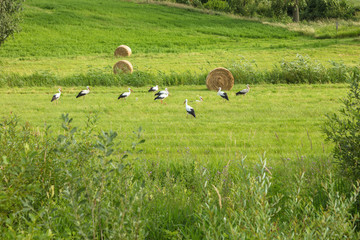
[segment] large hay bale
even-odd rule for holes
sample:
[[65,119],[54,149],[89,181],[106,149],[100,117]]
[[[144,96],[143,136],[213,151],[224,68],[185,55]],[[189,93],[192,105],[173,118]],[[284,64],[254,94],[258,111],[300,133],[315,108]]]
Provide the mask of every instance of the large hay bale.
[[117,47],[114,53],[114,56],[119,57],[119,56],[124,57],[130,56],[132,52],[131,51],[130,47],[129,47],[125,45],[119,45],[121,46]]
[[206,84],[208,89],[211,90],[218,90],[220,86],[222,90],[231,90],[234,85],[234,78],[230,71],[225,68],[220,67],[212,70],[208,75],[206,79]]
[[120,73],[132,73],[133,71],[133,67],[131,63],[129,61],[125,60],[121,60],[117,62],[113,67],[113,71],[115,74]]

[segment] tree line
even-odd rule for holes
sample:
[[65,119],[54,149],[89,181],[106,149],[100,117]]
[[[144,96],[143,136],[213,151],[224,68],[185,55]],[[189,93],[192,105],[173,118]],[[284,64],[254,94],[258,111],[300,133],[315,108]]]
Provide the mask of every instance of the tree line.
[[347,0],[174,0],[177,2],[192,5],[198,7],[227,12],[244,16],[255,17],[255,16],[262,17],[267,17],[277,19],[291,19],[296,22],[304,20],[316,20],[333,18],[348,19],[355,18],[356,11],[360,11],[360,8],[352,5]]

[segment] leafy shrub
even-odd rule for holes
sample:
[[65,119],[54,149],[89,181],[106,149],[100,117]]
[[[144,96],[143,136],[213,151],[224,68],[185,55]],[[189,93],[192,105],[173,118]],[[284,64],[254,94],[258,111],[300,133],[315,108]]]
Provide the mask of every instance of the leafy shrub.
[[264,78],[262,72],[257,69],[257,66],[255,61],[249,61],[244,58],[242,58],[239,62],[233,63],[229,68],[229,69],[232,73],[234,77],[235,81],[236,84],[241,83],[250,84],[254,84],[262,82],[264,82]]
[[[79,74],[71,76],[61,77],[52,74],[48,72],[41,72],[26,76],[14,75],[16,74],[0,76],[0,87],[51,86],[57,85],[64,86],[131,86],[138,87],[155,84],[171,86],[174,85],[203,85],[209,72],[203,72],[199,73],[188,71],[180,73],[174,72],[166,73],[164,72],[152,73],[140,71],[134,71],[133,74],[116,74],[110,73],[112,68],[108,68],[101,69],[91,69],[85,74]],[[341,62],[337,62],[331,61],[329,68],[320,63],[311,59],[307,56],[297,55],[296,59],[292,61],[282,61],[278,64],[275,64],[273,69],[269,70],[262,70],[258,68],[254,60],[251,61],[243,58],[237,62],[230,64],[228,68],[234,76],[235,82],[245,84],[250,83],[254,84],[259,83],[283,83],[292,84],[307,83],[311,84],[320,83],[338,83],[350,81],[352,77],[350,73],[359,67],[350,67]]]
[[266,16],[271,17],[279,18],[285,15],[287,15],[287,11],[289,6],[289,2],[288,1],[276,0],[272,0],[271,3],[271,15],[269,14]]
[[325,18],[336,18],[347,19],[351,18],[355,15],[355,11],[354,7],[350,6],[346,0],[306,0],[306,6],[304,10],[300,16],[302,19],[313,20]]
[[[191,5],[202,8],[203,7],[215,10],[229,12],[245,16],[260,16],[267,17],[289,21],[289,19],[293,17],[295,1],[273,0],[228,0],[224,1],[220,0],[174,0],[178,3],[181,3]],[[349,19],[354,17],[357,9],[345,0],[299,0],[300,19],[305,20],[313,20],[333,18]]]
[[192,0],[191,3],[192,6],[199,8],[203,8],[202,1],[198,0]]
[[333,151],[334,157],[339,164],[341,174],[354,182],[360,179],[360,133],[359,135],[360,123],[360,70],[353,71],[353,79],[350,86],[350,90],[346,99],[343,100],[343,108],[341,109],[339,114],[327,115],[328,120],[325,128],[325,132],[327,136],[327,140],[334,142],[335,146]]
[[[27,125],[23,128],[17,127],[17,118],[13,117],[1,123],[0,138],[2,146],[0,153],[2,160],[0,169],[2,176],[1,182],[0,222],[1,238],[10,239],[16,236],[23,238],[52,238],[54,233],[62,238],[68,238],[76,234],[76,238],[113,238],[120,239],[124,236],[135,238],[142,235],[140,221],[136,219],[136,213],[141,205],[142,197],[140,184],[132,185],[133,176],[127,175],[131,169],[121,161],[134,151],[137,145],[145,141],[140,139],[134,142],[131,149],[125,154],[120,155],[120,161],[115,162],[111,155],[119,150],[115,141],[117,134],[111,131],[98,134],[93,133],[97,118],[89,117],[87,123],[87,128],[83,131],[78,131],[77,127],[72,127],[72,117],[62,114],[64,134],[60,134],[57,138],[49,136],[49,128],[46,128],[45,136],[40,133],[35,132]],[[135,203],[139,203],[137,208],[131,208]],[[118,208],[125,204],[127,208]]]
[[1,25],[0,32],[0,47],[6,39],[10,36],[19,31],[18,22],[19,24],[20,19],[20,15],[19,13],[22,9],[22,4],[23,0],[2,0],[0,6],[0,21]]
[[41,206],[42,201],[46,198],[46,194],[42,194],[44,189],[48,190],[51,186],[55,184],[54,181],[58,176],[50,174],[54,171],[51,161],[52,155],[50,154],[52,147],[52,139],[48,138],[48,128],[46,129],[45,136],[39,137],[40,133],[33,130],[28,123],[21,127],[18,126],[18,119],[15,115],[11,115],[9,119],[5,119],[0,125],[1,129],[0,134],[0,155],[2,159],[0,170],[2,175],[0,197],[2,200],[0,206],[0,218],[3,219],[9,216],[16,222],[16,215],[25,205],[29,208],[36,208]]
[[176,3],[186,4],[190,5],[190,0],[175,0]]
[[[224,176],[222,180],[215,185],[205,182],[207,190],[206,198],[196,212],[198,218],[197,225],[207,239],[213,238],[220,239],[224,238],[235,239],[242,239],[252,236],[259,239],[287,238],[334,239],[341,237],[355,238],[359,236],[355,230],[354,225],[358,215],[351,215],[350,211],[355,202],[360,190],[359,182],[348,197],[339,194],[336,189],[336,182],[330,173],[321,184],[321,190],[328,196],[324,208],[317,209],[313,203],[315,199],[309,194],[303,194],[306,183],[306,178],[304,172],[297,176],[295,182],[285,184],[290,190],[286,197],[276,193],[270,194],[273,185],[272,176],[266,164],[266,160],[262,160],[257,166],[255,175],[245,167],[244,162],[237,165],[232,175],[229,165],[227,170],[229,174]],[[347,224],[337,225],[341,222]]]
[[297,60],[289,62],[282,61],[280,65],[281,76],[279,77],[286,83],[324,83],[329,81],[323,76],[327,77],[326,76],[326,71],[325,67],[321,64],[315,61],[311,61],[309,57],[304,57],[300,55],[297,55]]
[[[314,204],[314,194],[310,191],[304,193],[304,189],[312,187],[305,173],[298,175],[295,181],[273,181],[279,177],[270,171],[266,164],[266,159],[262,159],[255,167],[245,163],[245,158],[228,160],[220,163],[202,163],[188,153],[179,161],[170,162],[166,159],[143,159],[139,148],[144,141],[141,128],[134,132],[131,146],[125,150],[120,148],[117,132],[110,131],[98,131],[96,117],[89,116],[84,129],[75,128],[69,114],[62,114],[62,131],[57,136],[51,133],[48,126],[44,131],[35,131],[28,123],[23,127],[18,125],[17,118],[13,116],[1,122],[0,127],[0,170],[2,177],[0,181],[0,239],[82,239],[86,238],[99,239],[211,239],[215,238],[240,239],[252,236],[259,239],[278,238],[337,239],[344,237],[351,239],[358,239],[359,235],[354,229],[354,223],[358,215],[348,213],[360,191],[360,185],[356,183],[347,196],[340,194],[330,173],[315,183],[326,196],[319,209]],[[288,190],[284,196],[274,189],[283,189],[285,185]]]
[[230,6],[230,11],[234,13],[246,16],[253,16],[255,15],[258,3],[256,0],[228,0],[229,8]]
[[235,79],[235,83],[241,83],[245,84],[250,83],[271,83],[275,84],[279,83],[294,84],[309,83],[307,84],[324,83],[333,83],[348,82],[353,78],[349,75],[353,71],[357,71],[358,67],[349,67],[341,62],[330,61],[330,67],[326,67],[322,64],[316,61],[311,60],[308,56],[303,56],[298,54],[296,60],[292,61],[283,61],[278,65],[274,65],[274,69],[262,71],[258,69],[255,61],[250,61],[243,59],[236,63],[233,63],[229,69],[233,74]]
[[229,7],[228,3],[226,1],[218,0],[209,0],[208,2],[203,5],[206,8],[215,10],[220,11],[228,11]]

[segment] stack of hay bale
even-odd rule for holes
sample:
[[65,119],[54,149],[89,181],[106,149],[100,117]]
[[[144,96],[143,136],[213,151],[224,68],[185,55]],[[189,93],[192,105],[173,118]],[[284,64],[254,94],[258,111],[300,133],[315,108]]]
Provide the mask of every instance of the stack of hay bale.
[[[113,67],[113,71],[115,74],[120,73],[132,73],[133,71],[133,67],[131,63],[129,61],[125,60],[121,60],[117,62],[116,62],[114,66]],[[114,56],[117,57],[129,57],[131,54],[132,53],[130,47],[129,47],[125,45],[119,45],[121,46],[117,47],[114,53]]]

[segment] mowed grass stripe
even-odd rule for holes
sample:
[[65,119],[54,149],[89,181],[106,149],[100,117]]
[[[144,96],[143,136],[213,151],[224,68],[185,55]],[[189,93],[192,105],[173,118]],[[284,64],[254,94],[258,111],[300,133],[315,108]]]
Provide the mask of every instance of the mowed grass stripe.
[[[274,27],[255,22],[248,21],[216,15],[209,15],[177,8],[173,8],[159,5],[139,4],[122,1],[102,1],[94,0],[80,1],[66,0],[54,3],[43,0],[26,1],[22,27],[23,31],[7,43],[1,51],[3,56],[71,56],[108,53],[112,53],[120,41],[134,47],[134,53],[173,52],[190,52],[199,47],[210,47],[239,41],[239,38],[251,38],[267,39],[271,38],[289,39],[293,38],[299,34],[278,27]],[[33,46],[35,41],[37,45]]]
[[[116,99],[120,94],[128,88],[112,88],[100,87],[92,88],[90,94],[84,99],[75,99],[76,94],[83,88],[65,88],[59,104],[50,103],[51,96],[55,93],[56,89],[42,88],[20,89],[0,89],[1,98],[0,103],[6,108],[1,108],[0,112],[2,117],[7,117],[11,111],[20,116],[22,122],[27,121],[39,128],[43,126],[45,122],[52,127],[54,134],[62,133],[60,117],[62,113],[69,113],[74,119],[73,126],[84,126],[86,118],[91,114],[99,117],[97,128],[107,130],[111,129],[118,132],[122,147],[126,150],[134,139],[134,132],[141,126],[143,130],[143,137],[147,140],[141,147],[145,152],[144,157],[149,159],[158,158],[171,161],[176,161],[183,158],[185,153],[193,157],[208,161],[224,161],[237,155],[247,155],[250,161],[256,161],[261,154],[266,152],[271,161],[277,162],[283,158],[296,158],[309,155],[324,156],[330,153],[331,146],[323,141],[325,137],[321,129],[325,120],[325,114],[337,111],[340,106],[340,97],[345,96],[347,86],[342,83],[332,85],[259,85],[253,86],[250,93],[244,97],[240,96],[236,97],[234,93],[244,87],[235,86],[234,90],[229,92],[230,101],[226,102],[214,93],[201,86],[182,86],[169,88],[170,96],[165,101],[167,105],[161,105],[159,101],[154,101],[153,93],[148,93],[146,88],[136,88],[126,101]],[[202,103],[188,102],[196,111],[197,119],[186,115],[184,100],[195,101],[200,95],[206,100]]]
[[178,72],[189,71],[206,72],[216,67],[229,65],[235,62],[240,62],[243,56],[250,60],[255,60],[260,68],[271,68],[282,60],[293,60],[297,54],[306,55],[325,63],[331,60],[341,60],[348,64],[354,65],[358,64],[359,48],[354,47],[358,43],[351,38],[343,39],[315,39],[311,37],[301,36],[297,33],[283,28],[223,15],[212,15],[190,10],[151,4],[140,4],[126,1],[96,0],[82,0],[78,1],[68,0],[52,2],[44,0],[31,0],[24,3],[24,19],[21,25],[22,31],[13,38],[9,38],[0,49],[0,73],[27,75],[38,72],[43,73],[49,72],[61,76],[74,75],[100,69],[110,73],[112,67],[117,60],[113,56],[114,49],[121,44],[125,44],[131,47],[133,53],[130,59],[136,71],[155,72],[162,71],[168,73],[174,71]]

